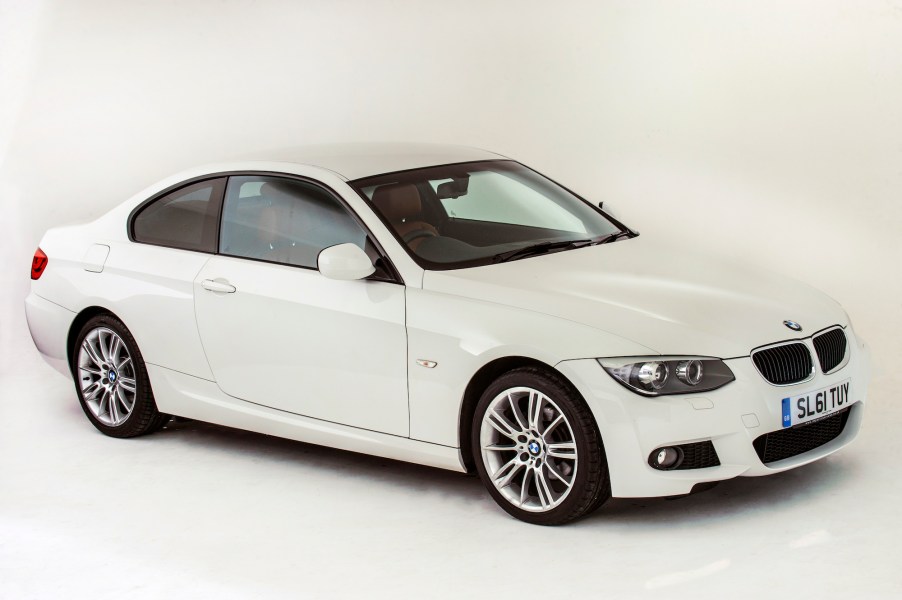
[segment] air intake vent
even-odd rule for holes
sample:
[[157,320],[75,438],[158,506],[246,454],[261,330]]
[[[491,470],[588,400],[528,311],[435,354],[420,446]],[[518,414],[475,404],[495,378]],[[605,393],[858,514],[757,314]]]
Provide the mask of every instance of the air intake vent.
[[780,430],[760,436],[754,440],[753,445],[759,458],[765,464],[793,457],[815,449],[831,441],[840,435],[844,429],[848,419],[850,408],[846,408],[835,414],[814,422]]
[[847,340],[844,330],[840,328],[836,328],[814,337],[813,341],[822,372],[827,373],[834,369],[843,362],[846,354]]
[[685,444],[679,446],[683,454],[683,460],[676,470],[683,470],[698,469],[716,466],[721,464],[715,449],[711,441],[706,441],[697,443]]
[[779,385],[787,385],[803,381],[811,377],[813,368],[812,358],[807,346],[800,342],[796,342],[758,350],[752,353],[753,362],[763,377],[772,384]]

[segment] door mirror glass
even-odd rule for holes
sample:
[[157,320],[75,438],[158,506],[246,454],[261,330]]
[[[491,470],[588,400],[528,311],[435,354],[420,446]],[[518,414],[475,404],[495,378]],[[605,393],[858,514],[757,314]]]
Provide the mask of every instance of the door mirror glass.
[[360,247],[352,243],[345,243],[326,248],[319,253],[317,263],[319,271],[327,278],[339,280],[357,280],[365,278],[375,273],[375,268],[371,260]]

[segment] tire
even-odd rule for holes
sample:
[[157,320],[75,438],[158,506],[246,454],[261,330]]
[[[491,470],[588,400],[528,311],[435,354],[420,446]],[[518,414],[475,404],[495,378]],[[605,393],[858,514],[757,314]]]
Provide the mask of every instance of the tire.
[[171,417],[159,412],[155,403],[146,367],[136,341],[127,328],[118,318],[106,314],[93,317],[80,329],[72,355],[72,370],[79,401],[87,417],[98,430],[111,437],[128,438],[150,433],[163,427]]
[[479,476],[493,498],[506,512],[525,522],[542,525],[560,525],[585,516],[605,503],[610,497],[609,475],[603,444],[591,411],[576,389],[561,376],[549,370],[528,367],[513,370],[499,377],[483,393],[476,407],[471,434],[471,449]]

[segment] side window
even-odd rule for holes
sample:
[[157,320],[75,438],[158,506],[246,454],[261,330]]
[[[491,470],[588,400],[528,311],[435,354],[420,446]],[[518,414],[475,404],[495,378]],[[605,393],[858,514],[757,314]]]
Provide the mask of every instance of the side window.
[[325,248],[342,243],[353,243],[368,251],[366,233],[338,200],[322,188],[298,180],[260,176],[236,176],[229,178],[223,210],[220,252],[227,255],[263,260],[316,269],[318,253]]
[[179,189],[155,200],[140,210],[132,221],[132,231],[135,241],[151,244],[196,251],[212,253],[216,251],[220,205],[225,180],[221,178],[196,183]]

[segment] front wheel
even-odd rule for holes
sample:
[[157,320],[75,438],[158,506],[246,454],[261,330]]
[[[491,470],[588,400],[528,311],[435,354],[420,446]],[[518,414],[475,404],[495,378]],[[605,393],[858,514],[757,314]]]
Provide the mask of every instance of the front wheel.
[[558,525],[582,517],[601,505],[610,497],[608,470],[602,442],[590,410],[577,391],[566,380],[552,372],[533,368],[520,368],[502,375],[484,392],[476,408],[472,436],[472,451],[480,477],[497,503],[513,517],[535,524]]
[[170,417],[157,411],[145,365],[135,339],[120,320],[110,315],[100,315],[91,319],[85,324],[77,337],[73,368],[79,400],[86,415],[95,427],[106,435],[123,438],[141,435],[161,428]]

